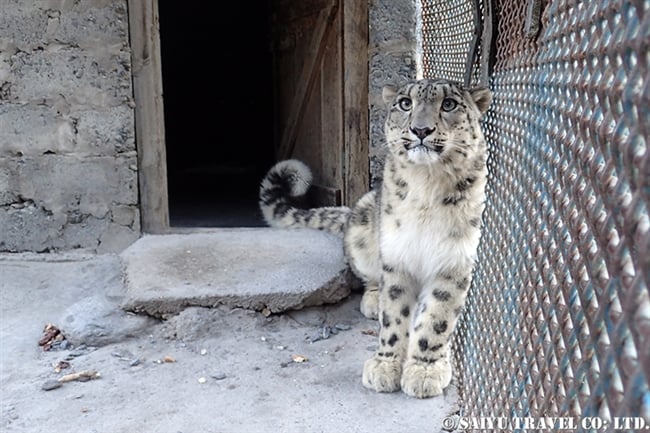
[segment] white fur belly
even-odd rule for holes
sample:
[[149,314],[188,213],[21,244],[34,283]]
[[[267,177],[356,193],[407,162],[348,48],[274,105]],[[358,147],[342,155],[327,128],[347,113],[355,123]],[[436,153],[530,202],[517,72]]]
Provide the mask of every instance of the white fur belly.
[[420,221],[402,220],[399,228],[389,222],[382,224],[380,243],[382,257],[384,262],[402,269],[409,273],[417,279],[423,281],[429,280],[442,270],[454,268],[458,269],[471,268],[478,244],[479,238],[479,230],[472,230],[465,236],[460,238],[448,236],[453,231],[449,224],[441,223],[434,223],[424,224]]

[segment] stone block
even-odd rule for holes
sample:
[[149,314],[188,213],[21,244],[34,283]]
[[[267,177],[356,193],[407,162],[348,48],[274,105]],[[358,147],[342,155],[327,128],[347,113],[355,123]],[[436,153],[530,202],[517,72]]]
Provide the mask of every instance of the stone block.
[[135,151],[133,108],[127,105],[70,112],[69,107],[62,99],[52,106],[33,104],[0,104],[0,157],[17,156],[33,157],[48,154],[87,156],[112,156],[122,153]]
[[61,45],[48,45],[42,50],[31,52],[18,52],[11,57],[11,76],[10,84],[11,102],[30,102],[47,104],[64,97],[70,105],[77,107],[108,107],[131,104],[132,96],[130,66],[130,52],[120,44],[104,45],[91,50]]
[[108,45],[122,44],[128,40],[128,18],[126,0],[119,1],[103,0],[88,2],[77,2],[69,8],[53,9],[48,10],[49,23],[47,35],[50,40],[55,40],[59,42],[84,48]]
[[134,168],[137,162],[135,157],[89,157],[81,159],[73,157],[54,155],[47,155],[39,158],[24,158],[20,160],[16,170],[19,188],[18,192],[23,196],[31,199],[54,212],[62,211],[71,212],[76,210],[83,214],[89,214],[98,218],[106,217],[111,203],[128,204],[137,204],[137,174]]
[[41,105],[3,104],[0,108],[0,157],[15,156],[39,156],[45,153],[68,153],[75,151],[75,128],[73,119],[61,117],[52,108]]
[[277,312],[309,306],[337,302],[348,296],[352,288],[359,284],[344,260],[342,238],[313,230],[283,230],[269,229],[229,229],[197,234],[145,236],[126,249],[121,255],[126,267],[127,292],[123,304],[126,310],[158,316],[179,312],[189,305],[211,307],[219,305]]
[[40,8],[38,2],[15,0],[3,0],[2,7],[2,13],[0,13],[0,28],[3,29],[0,35],[0,50],[12,50],[17,48],[25,51],[33,49],[42,44],[45,39],[47,28],[48,16],[46,11]]
[[65,243],[61,237],[62,229],[65,223],[65,215],[56,215],[30,201],[19,204],[0,206],[0,251],[8,251],[12,252],[27,251],[42,252],[63,247]]
[[414,0],[371,0],[369,11],[369,20],[371,24],[371,30],[369,36],[369,44],[371,49],[383,45],[389,44],[391,45],[403,43],[415,43],[416,37],[415,33],[416,29],[416,11]]
[[135,151],[135,133],[133,109],[129,104],[124,105],[73,112],[69,115],[76,120],[76,145],[75,152],[98,156],[110,156]]
[[126,41],[128,37],[128,20],[126,0],[117,1],[109,0],[80,1],[74,0],[42,0],[36,1],[14,0],[3,0],[0,18],[0,26],[3,30],[0,36],[0,49],[14,48],[24,51],[30,51],[54,42],[81,47],[110,44]]
[[111,244],[120,250],[140,236],[139,213],[134,209],[133,217],[128,217],[125,210],[118,211],[118,221],[128,223],[123,230],[112,226],[121,224],[112,221],[112,208],[117,207],[137,208],[137,174],[134,169],[136,162],[135,155],[114,158],[110,157],[79,158],[55,155],[47,155],[37,158],[0,158],[0,182],[8,182],[11,193],[1,196],[6,203],[0,207],[0,242],[0,251],[41,251],[49,249],[74,248],[98,248],[106,231],[111,229],[103,239],[106,244],[104,250],[109,252]]

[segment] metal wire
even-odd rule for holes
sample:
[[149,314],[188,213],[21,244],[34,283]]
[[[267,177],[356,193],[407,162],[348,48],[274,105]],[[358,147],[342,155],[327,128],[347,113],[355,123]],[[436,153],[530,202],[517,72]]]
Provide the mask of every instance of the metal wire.
[[[520,0],[495,1],[498,18],[495,61],[490,83],[495,98],[483,124],[491,151],[487,206],[477,266],[463,320],[458,325],[455,343],[464,415],[520,417],[564,416],[580,418],[598,416],[609,423],[605,431],[614,431],[613,417],[642,417],[650,425],[650,169],[650,4],[647,0],[590,1],[564,0],[538,2],[542,12],[537,35],[525,17],[529,3]],[[431,27],[423,26],[424,40],[432,46],[425,46],[425,76],[458,77],[463,63],[457,53],[446,57],[447,41],[425,36]],[[438,21],[465,13],[468,1],[423,3],[423,15],[436,16]],[[427,9],[441,3],[451,6],[433,12]],[[434,66],[455,64],[453,71]],[[471,40],[455,34],[454,41]],[[466,33],[474,30],[459,25]],[[586,431],[579,423],[576,431]]]
[[[474,42],[475,30],[480,20],[475,21],[475,1],[461,0],[422,0],[422,35],[423,69],[428,76],[444,78],[461,83],[465,82],[468,75],[468,53],[476,46]],[[473,57],[469,62],[473,63]]]

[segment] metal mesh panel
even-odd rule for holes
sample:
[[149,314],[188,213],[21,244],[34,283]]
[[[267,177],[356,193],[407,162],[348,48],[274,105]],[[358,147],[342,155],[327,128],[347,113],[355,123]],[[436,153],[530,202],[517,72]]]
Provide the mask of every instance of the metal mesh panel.
[[422,65],[426,76],[442,78],[459,82],[465,82],[468,58],[468,54],[472,49],[475,25],[475,1],[461,0],[422,0],[422,50],[423,54]]
[[[526,34],[526,13],[531,1],[504,0],[496,2],[499,10],[494,70],[490,81],[495,97],[484,124],[491,152],[488,197],[478,263],[463,319],[455,333],[464,415],[517,417],[567,416],[579,419],[597,415],[606,420],[623,416],[642,416],[650,425],[650,216],[650,151],[650,4],[646,1],[543,1],[539,35]],[[425,68],[425,76],[437,75],[438,70]],[[605,430],[614,431],[611,421]]]

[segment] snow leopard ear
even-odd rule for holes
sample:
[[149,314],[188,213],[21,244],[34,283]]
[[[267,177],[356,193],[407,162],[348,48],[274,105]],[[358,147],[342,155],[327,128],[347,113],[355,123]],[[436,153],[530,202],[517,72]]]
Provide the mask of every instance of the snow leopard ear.
[[385,104],[389,106],[393,102],[398,90],[395,86],[391,85],[385,85],[382,90],[382,97]]
[[485,113],[488,109],[492,99],[492,92],[488,88],[484,87],[479,87],[468,90],[474,102],[481,113]]

